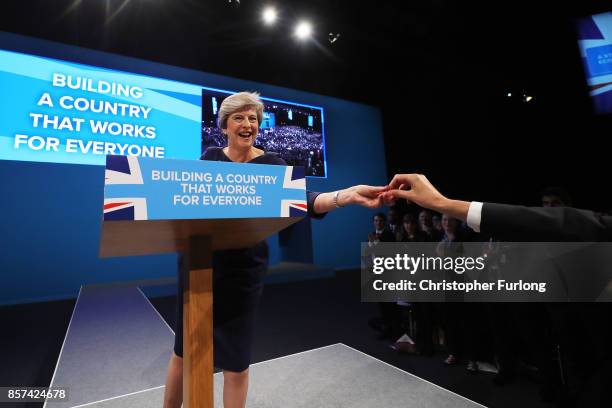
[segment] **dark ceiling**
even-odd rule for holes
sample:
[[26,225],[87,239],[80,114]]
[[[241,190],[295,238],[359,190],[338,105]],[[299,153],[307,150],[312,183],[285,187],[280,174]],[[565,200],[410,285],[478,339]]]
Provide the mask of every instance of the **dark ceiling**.
[[[200,0],[4,0],[0,18],[2,30],[164,63],[331,95],[378,105],[391,86],[428,91],[445,87],[449,75],[465,84],[478,77],[503,79],[504,84],[530,85],[529,71],[546,53],[551,38],[562,36],[572,39],[571,26],[573,17],[604,9],[595,3],[572,6],[538,1],[466,2],[443,0],[415,1],[387,1],[312,0],[308,1]],[[293,24],[303,17],[314,24],[314,40],[300,44],[292,36]],[[262,25],[260,14],[264,5],[274,3],[279,11],[279,22],[272,28]],[[330,32],[342,34],[334,44],[327,39]]]

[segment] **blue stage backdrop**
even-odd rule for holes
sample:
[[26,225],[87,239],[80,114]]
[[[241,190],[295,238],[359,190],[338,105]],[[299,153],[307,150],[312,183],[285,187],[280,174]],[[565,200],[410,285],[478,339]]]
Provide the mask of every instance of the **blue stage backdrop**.
[[[0,183],[4,199],[0,201],[0,209],[4,218],[0,243],[3,255],[0,264],[3,283],[0,287],[0,305],[76,297],[80,286],[84,284],[157,279],[176,276],[176,255],[165,255],[102,259],[97,257],[102,215],[104,167],[101,162],[84,158],[76,163],[52,163],[56,159],[37,158],[39,152],[31,151],[31,157],[7,161],[6,140],[16,135],[4,133],[11,130],[4,121],[2,159],[0,163]],[[76,68],[80,64],[216,89],[233,91],[254,90],[273,100],[289,101],[297,106],[306,106],[313,111],[301,126],[314,129],[309,137],[316,141],[317,132],[324,134],[321,156],[326,160],[326,177],[308,177],[307,189],[317,191],[330,191],[356,184],[382,185],[387,182],[380,112],[377,108],[329,97],[160,64],[0,32],[0,50],[34,55],[71,62]],[[357,207],[343,209],[332,213],[322,220],[311,220],[311,234],[304,233],[304,239],[312,238],[312,254],[305,254],[304,259],[312,259],[315,264],[327,267],[358,267],[360,263],[360,240],[365,240],[371,228],[372,211]],[[148,99],[146,103],[125,103],[142,106],[140,115],[124,122],[143,126],[141,140],[121,134],[116,138],[134,141],[135,146],[152,140],[166,147],[164,153],[168,156],[187,158],[192,149],[201,149],[200,134],[186,136],[186,145],[178,143],[165,123],[152,121],[145,123],[144,112],[149,107],[160,109],[160,100]],[[270,239],[272,264],[280,262],[295,249],[281,247],[276,235]],[[2,119],[32,124],[33,117],[12,117],[6,114],[13,109],[6,105],[3,97]],[[82,149],[96,135],[83,135],[83,143],[71,142],[74,149]],[[73,132],[67,123],[55,134],[68,139]],[[186,118],[184,131],[193,131],[192,119]],[[17,101],[21,96],[17,87],[8,95]],[[41,95],[30,94],[35,99],[24,99],[35,106]],[[289,245],[311,247],[291,238]],[[163,114],[186,115],[179,109]],[[25,136],[35,135],[37,129],[29,129]],[[55,114],[47,104],[48,114]],[[294,127],[290,131],[303,132]],[[88,113],[82,119],[89,120]]]

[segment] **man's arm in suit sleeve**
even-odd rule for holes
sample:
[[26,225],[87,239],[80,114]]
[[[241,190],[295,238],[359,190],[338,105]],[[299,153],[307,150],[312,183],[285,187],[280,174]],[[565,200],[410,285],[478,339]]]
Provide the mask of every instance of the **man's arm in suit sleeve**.
[[[396,174],[388,186],[388,190],[382,194],[383,200],[389,203],[399,198],[406,199],[422,207],[440,212],[467,222],[473,229],[503,240],[532,241],[612,241],[612,217],[600,215],[590,211],[564,207],[527,207],[499,204],[470,202],[450,199],[441,194],[423,174]],[[477,209],[481,210],[479,215]]]
[[502,240],[539,241],[612,241],[612,217],[600,215],[590,211],[566,207],[528,207],[502,204],[484,203],[482,207],[480,227],[481,232],[492,235]]

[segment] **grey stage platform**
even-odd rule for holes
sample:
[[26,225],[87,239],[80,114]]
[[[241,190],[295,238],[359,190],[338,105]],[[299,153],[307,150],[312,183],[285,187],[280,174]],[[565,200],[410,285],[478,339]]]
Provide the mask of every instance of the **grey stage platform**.
[[[69,404],[47,403],[46,407],[138,408],[162,406],[165,369],[172,345],[172,332],[137,288],[83,289],[77,303],[53,381],[53,385],[71,387],[71,400]],[[476,403],[394,367],[343,344],[336,344],[251,365],[250,389],[247,407],[252,408],[324,408],[358,408],[383,407],[387,408],[434,407],[482,407]],[[215,407],[222,407],[222,373],[215,375]]]
[[45,408],[67,408],[102,400],[151,388],[163,386],[165,379],[165,374],[175,335],[138,287],[132,286],[113,285],[111,286],[86,286],[82,288],[77,299],[51,383],[52,386],[69,387],[69,402],[47,402]]

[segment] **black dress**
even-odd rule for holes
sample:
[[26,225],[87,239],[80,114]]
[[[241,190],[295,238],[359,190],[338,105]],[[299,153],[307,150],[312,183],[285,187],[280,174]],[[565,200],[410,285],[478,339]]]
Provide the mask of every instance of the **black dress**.
[[[214,251],[213,256],[213,287],[214,367],[239,373],[249,367],[251,359],[251,348],[255,324],[256,311],[263,289],[263,278],[267,270],[269,256],[267,243],[263,241],[249,248]],[[183,352],[183,283],[186,267],[183,262],[183,257],[179,257],[179,284],[177,300],[177,312],[174,353],[182,358]],[[253,159],[248,163],[259,164],[286,165],[285,161],[275,153],[266,153]],[[212,147],[206,150],[201,159],[215,161],[231,161],[222,148]],[[322,217],[313,211],[315,198],[319,193],[307,192],[308,214],[316,218]]]

